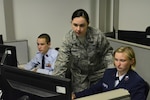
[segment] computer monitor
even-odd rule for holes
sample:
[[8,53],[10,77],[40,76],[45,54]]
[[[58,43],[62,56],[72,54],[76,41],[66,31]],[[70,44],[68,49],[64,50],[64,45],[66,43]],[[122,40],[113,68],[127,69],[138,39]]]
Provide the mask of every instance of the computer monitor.
[[0,44],[3,44],[3,37],[4,36],[0,35]]
[[11,99],[12,100],[18,100],[16,99],[24,95],[29,97],[30,99],[31,100],[71,100],[71,91],[72,93],[71,86],[71,80],[66,78],[62,78],[57,76],[48,75],[34,72],[17,68],[18,67],[12,67],[8,65],[5,65],[1,66],[2,86],[2,91],[4,92],[3,94],[4,100],[6,99],[7,100]]
[[17,66],[17,61],[16,48],[15,46],[6,45],[0,44],[0,64],[3,65],[4,64],[13,66]]

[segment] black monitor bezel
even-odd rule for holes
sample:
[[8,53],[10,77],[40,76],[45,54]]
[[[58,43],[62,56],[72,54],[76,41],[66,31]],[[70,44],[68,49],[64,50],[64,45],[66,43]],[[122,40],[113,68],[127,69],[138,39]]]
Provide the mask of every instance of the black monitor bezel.
[[[2,84],[3,89],[1,90],[5,89],[4,87],[6,86],[12,89],[14,89],[10,84],[8,81],[11,80],[18,82],[25,83],[23,84],[34,85],[32,86],[47,90],[48,91],[59,94],[58,98],[56,95],[55,99],[52,99],[55,97],[49,97],[49,99],[47,98],[49,100],[53,100],[60,98],[65,98],[65,100],[71,100],[71,91],[72,93],[71,86],[71,80],[67,78],[64,78],[56,76],[48,75],[34,72],[26,70],[20,69],[16,67],[13,67],[8,65],[4,65],[2,66],[1,67],[1,75],[2,79],[6,82],[4,82],[5,84],[4,83],[3,85],[3,81]],[[58,86],[65,87],[66,91],[64,92],[67,94],[59,93],[56,91],[56,86]],[[43,100],[46,100],[44,97]],[[6,84],[7,84],[8,85],[4,85]],[[21,92],[23,92],[22,90]]]

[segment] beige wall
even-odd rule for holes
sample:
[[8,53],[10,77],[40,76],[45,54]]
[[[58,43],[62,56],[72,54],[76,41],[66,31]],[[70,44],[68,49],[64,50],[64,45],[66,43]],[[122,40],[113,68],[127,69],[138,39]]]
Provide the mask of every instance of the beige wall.
[[141,31],[145,31],[146,27],[149,26],[150,26],[150,14],[149,12],[150,8],[149,3],[150,5],[150,0],[119,0],[119,30],[132,30]]
[[[69,31],[71,27],[70,23],[71,19],[71,16],[74,10],[81,8],[85,9],[89,14],[90,18],[92,17],[93,18],[94,16],[94,20],[93,22],[91,18],[91,25],[97,27],[96,20],[98,16],[96,14],[97,10],[96,9],[96,1],[92,2],[94,0],[13,0],[14,14],[14,20],[16,39],[18,40],[23,39],[27,39],[29,44],[30,59],[31,58],[35,55],[35,54],[37,50],[36,45],[36,40],[38,35],[44,32],[49,33],[52,39],[52,47],[59,47],[61,44],[64,34],[68,32]],[[94,13],[90,11],[95,11],[94,15],[92,14]]]
[[3,40],[6,40],[6,31],[5,24],[4,11],[3,0],[0,0],[0,34],[4,35],[3,36]]

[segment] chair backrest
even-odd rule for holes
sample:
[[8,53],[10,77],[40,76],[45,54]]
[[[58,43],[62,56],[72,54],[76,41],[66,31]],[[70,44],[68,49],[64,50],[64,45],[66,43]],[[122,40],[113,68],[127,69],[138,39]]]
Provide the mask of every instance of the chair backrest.
[[18,100],[30,100],[30,97],[26,95],[23,96],[17,99]]
[[150,86],[148,82],[146,82],[146,91],[145,89],[146,98],[148,96],[150,88]]
[[56,47],[55,50],[59,51],[59,47]]
[[146,34],[149,35],[150,35],[150,27],[149,25],[146,29]]

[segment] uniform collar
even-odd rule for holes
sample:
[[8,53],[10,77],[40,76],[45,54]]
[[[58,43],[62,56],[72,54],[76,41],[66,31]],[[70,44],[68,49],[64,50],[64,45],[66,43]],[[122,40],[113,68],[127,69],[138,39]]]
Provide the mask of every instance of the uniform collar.
[[116,77],[119,77],[119,81],[121,81],[126,74],[126,73],[120,76],[118,74],[118,70],[116,73]]

